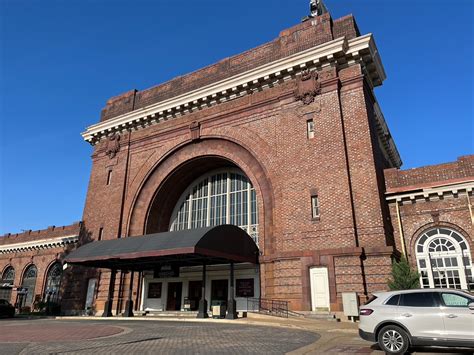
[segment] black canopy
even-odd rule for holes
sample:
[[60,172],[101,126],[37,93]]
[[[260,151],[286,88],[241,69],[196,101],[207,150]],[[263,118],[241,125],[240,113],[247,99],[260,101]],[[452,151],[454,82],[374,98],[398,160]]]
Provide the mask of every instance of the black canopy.
[[142,236],[92,242],[84,245],[73,251],[65,259],[66,263],[94,267],[122,270],[136,271],[155,268],[163,264],[173,264],[181,266],[189,266],[207,264],[223,264],[233,262],[243,262],[258,263],[258,247],[249,235],[239,227],[232,225],[221,225],[219,226],[153,234]]

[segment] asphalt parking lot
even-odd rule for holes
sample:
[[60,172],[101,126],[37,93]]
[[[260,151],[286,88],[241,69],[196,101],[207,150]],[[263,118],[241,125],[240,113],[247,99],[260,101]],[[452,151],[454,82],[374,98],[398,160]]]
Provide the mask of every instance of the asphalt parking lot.
[[131,322],[116,320],[105,321],[62,320],[47,319],[27,320],[0,320],[0,354],[91,354],[95,353],[106,354],[155,354],[159,353],[178,354],[283,354],[315,342],[320,337],[316,333],[302,330],[240,324],[203,323],[159,321],[139,321]]

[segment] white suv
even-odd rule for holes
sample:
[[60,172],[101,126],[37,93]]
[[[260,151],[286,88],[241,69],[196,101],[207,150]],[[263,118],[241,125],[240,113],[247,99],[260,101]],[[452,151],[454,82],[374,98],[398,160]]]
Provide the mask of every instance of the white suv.
[[374,293],[372,298],[360,309],[359,335],[366,340],[378,343],[382,350],[389,354],[404,354],[410,346],[439,346],[474,347],[474,296],[466,292],[450,289],[419,289],[411,290]]

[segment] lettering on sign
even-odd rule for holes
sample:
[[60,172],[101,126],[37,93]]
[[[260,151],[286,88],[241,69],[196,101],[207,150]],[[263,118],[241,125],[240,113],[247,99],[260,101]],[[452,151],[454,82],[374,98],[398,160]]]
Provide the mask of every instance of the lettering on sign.
[[254,279],[250,278],[248,279],[237,279],[236,282],[236,297],[254,297]]
[[179,268],[178,266],[166,265],[161,265],[158,269],[154,270],[154,278],[164,278],[175,277],[179,277]]

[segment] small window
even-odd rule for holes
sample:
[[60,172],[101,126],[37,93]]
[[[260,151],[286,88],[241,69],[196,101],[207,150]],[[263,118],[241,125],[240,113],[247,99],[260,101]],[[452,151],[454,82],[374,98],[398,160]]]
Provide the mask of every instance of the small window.
[[103,232],[103,227],[100,227],[99,230],[98,237],[98,241],[102,240]]
[[307,138],[310,139],[314,138],[315,134],[314,126],[314,122],[313,119],[309,119],[311,120],[307,120]]
[[312,195],[314,196],[311,196],[312,217],[314,219],[315,219],[320,217],[320,212],[319,199],[317,195]]
[[435,292],[417,292],[411,293],[402,294],[400,305],[410,307],[438,307],[439,305]]
[[451,293],[443,293],[442,292],[441,297],[445,306],[450,307],[467,307],[470,302],[473,302],[468,298],[457,294]]
[[400,295],[395,295],[391,297],[385,304],[387,305],[391,305],[398,306],[400,297]]
[[110,185],[111,181],[112,174],[112,170],[108,170],[107,179],[107,183],[105,184]]

